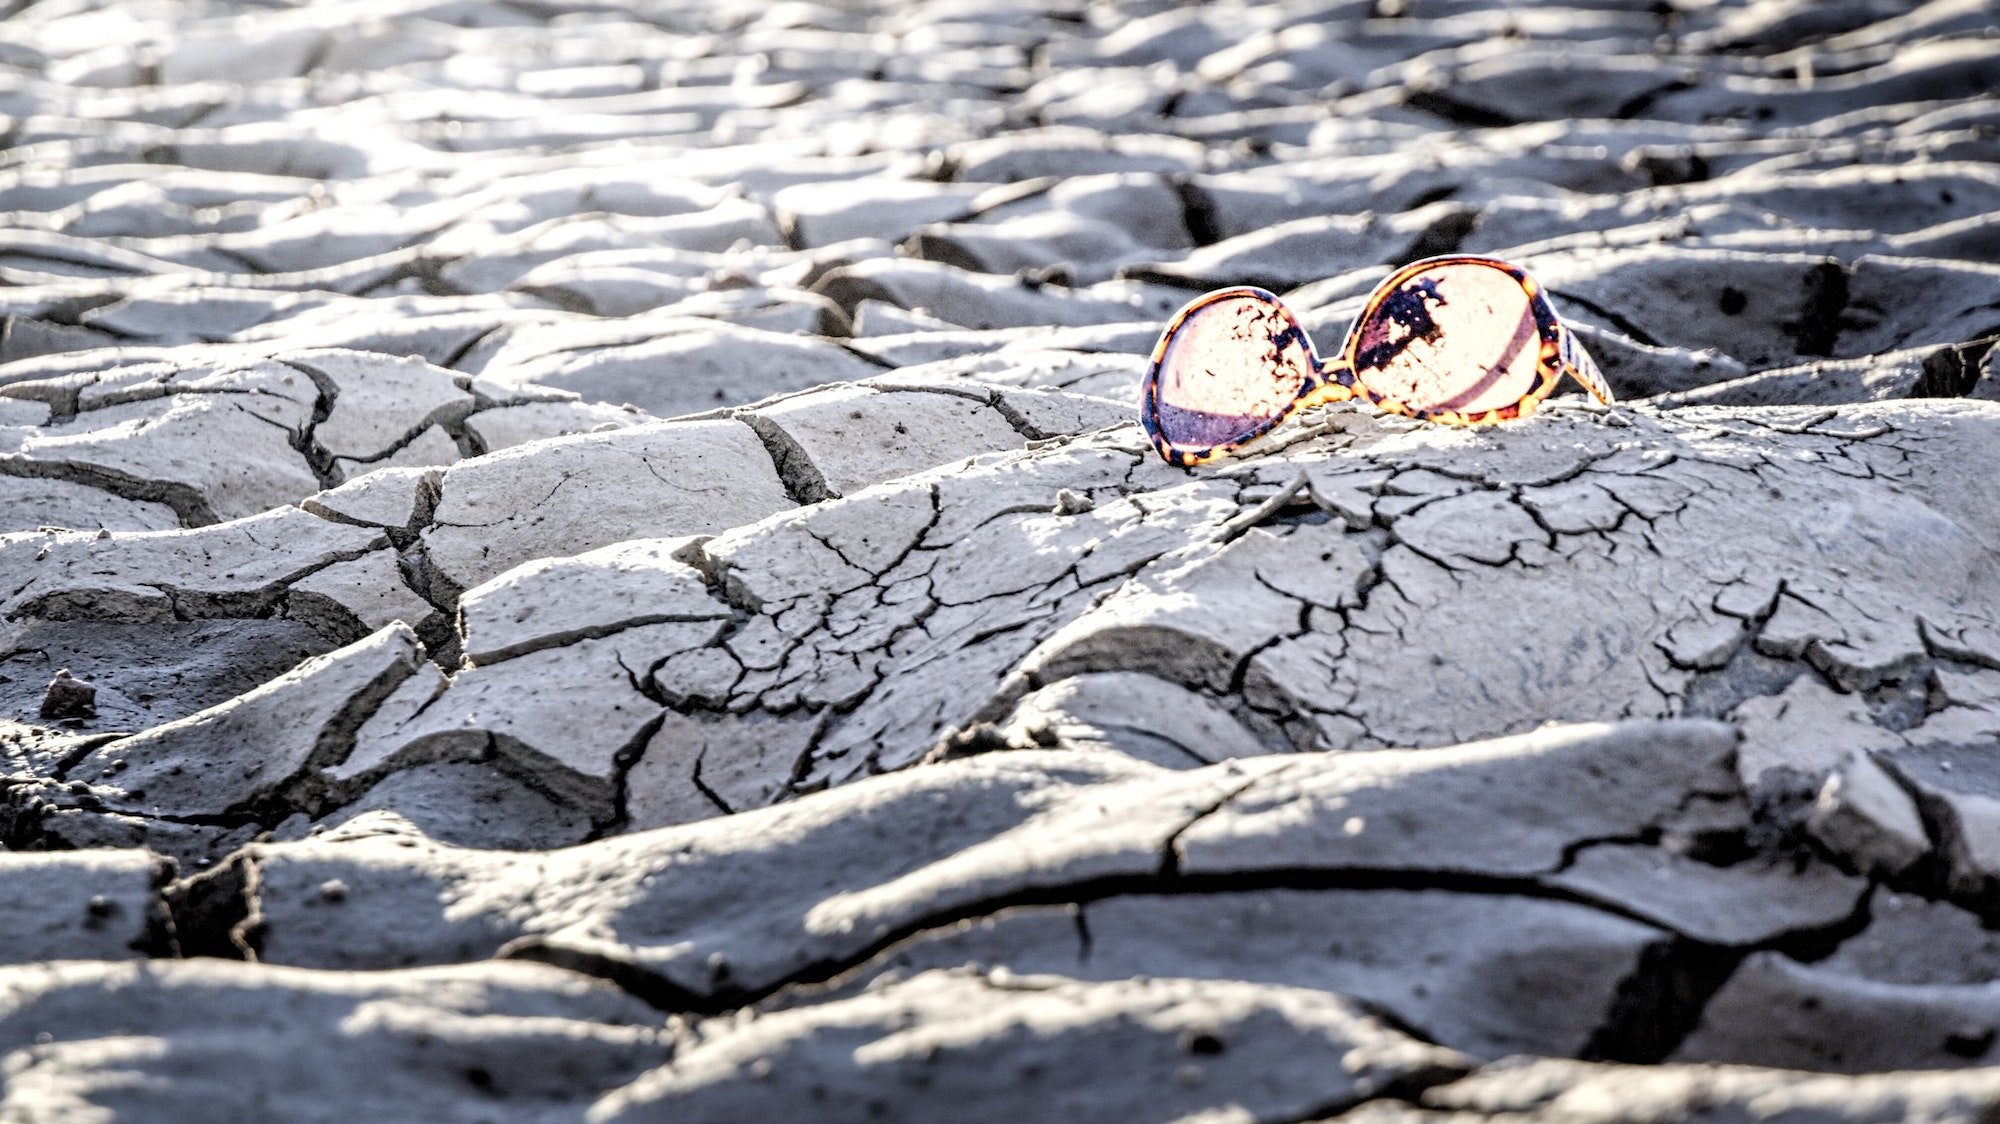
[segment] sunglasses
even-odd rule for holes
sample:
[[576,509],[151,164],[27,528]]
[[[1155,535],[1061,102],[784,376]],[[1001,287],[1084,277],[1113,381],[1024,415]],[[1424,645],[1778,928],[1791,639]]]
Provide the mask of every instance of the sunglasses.
[[1393,414],[1458,426],[1491,423],[1530,415],[1567,373],[1604,404],[1614,397],[1596,366],[1524,270],[1496,258],[1452,254],[1404,265],[1374,289],[1349,331],[1338,357],[1323,361],[1294,315],[1272,292],[1248,286],[1215,290],[1195,299],[1174,315],[1154,348],[1142,390],[1142,423],[1155,448],[1169,463],[1191,467],[1230,454],[1301,409],[1359,397]]

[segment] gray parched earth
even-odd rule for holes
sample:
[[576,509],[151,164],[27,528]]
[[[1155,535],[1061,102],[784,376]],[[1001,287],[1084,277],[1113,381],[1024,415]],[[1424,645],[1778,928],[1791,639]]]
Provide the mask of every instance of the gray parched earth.
[[[1653,1122],[1991,1120],[2000,1114],[2000,685],[2000,21],[1988,0],[1277,0],[792,0],[10,0],[0,36],[0,1120]],[[1608,374],[1618,406],[1561,396],[1525,422],[1454,430],[1342,405],[1306,413],[1252,454],[1193,471],[1165,466],[1134,423],[1137,384],[1163,320],[1201,290],[1250,283],[1279,291],[1328,350],[1389,267],[1456,250],[1528,266]]]

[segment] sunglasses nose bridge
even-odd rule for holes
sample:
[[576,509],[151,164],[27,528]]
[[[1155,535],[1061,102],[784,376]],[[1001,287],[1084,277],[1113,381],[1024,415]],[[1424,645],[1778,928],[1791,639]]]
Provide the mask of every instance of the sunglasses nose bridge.
[[1347,400],[1355,396],[1353,368],[1341,355],[1319,361],[1309,382],[1303,388],[1295,408],[1306,409]]

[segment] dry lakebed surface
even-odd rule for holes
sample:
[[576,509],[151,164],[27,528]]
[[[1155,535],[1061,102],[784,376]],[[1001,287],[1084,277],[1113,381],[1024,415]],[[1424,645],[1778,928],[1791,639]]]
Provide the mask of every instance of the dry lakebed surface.
[[[1987,0],[789,0],[0,0],[0,1121],[471,1121],[1938,1122],[2000,1119],[2000,237],[2000,17]],[[1278,291],[1328,349],[1391,267],[1447,251],[1499,255],[1532,270],[1619,394],[1610,408],[1567,393],[1524,421],[1466,430],[1340,405],[1306,412],[1250,454],[1188,471],[1157,458],[1135,421],[1140,378],[1165,319],[1200,291],[1241,283]]]

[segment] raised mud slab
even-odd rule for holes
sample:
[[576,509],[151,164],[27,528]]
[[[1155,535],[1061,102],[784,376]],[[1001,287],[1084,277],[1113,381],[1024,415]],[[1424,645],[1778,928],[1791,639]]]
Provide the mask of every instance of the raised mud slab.
[[[0,1120],[561,1120],[1972,1121],[2000,1114],[2000,745],[2000,41],[1988,3],[1416,0],[591,4],[405,0],[0,4]],[[1241,283],[1276,289],[1329,349],[1390,266],[1458,250],[1528,266],[1604,368],[1619,406],[1559,397],[1527,422],[1468,432],[1335,407],[1298,419],[1250,455],[1191,472],[1161,464],[1133,422],[1137,383],[1162,321],[1200,290]]]

